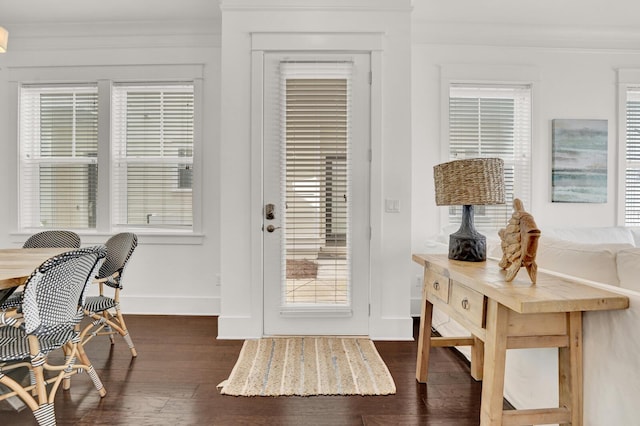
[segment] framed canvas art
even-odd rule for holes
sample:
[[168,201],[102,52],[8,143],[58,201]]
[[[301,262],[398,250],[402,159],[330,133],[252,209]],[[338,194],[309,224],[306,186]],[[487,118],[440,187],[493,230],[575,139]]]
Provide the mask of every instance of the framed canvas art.
[[607,199],[607,161],[608,139],[608,120],[596,119],[553,119],[552,127],[552,202],[581,203],[605,203]]

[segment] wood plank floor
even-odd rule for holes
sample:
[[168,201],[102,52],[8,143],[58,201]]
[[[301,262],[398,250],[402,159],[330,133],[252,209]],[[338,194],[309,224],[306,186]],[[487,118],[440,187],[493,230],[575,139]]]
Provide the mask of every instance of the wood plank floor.
[[[376,342],[376,347],[387,364],[396,384],[396,395],[373,397],[352,396],[288,397],[241,397],[221,396],[215,386],[228,377],[241,348],[242,341],[217,340],[217,317],[130,316],[126,319],[139,355],[133,360],[124,341],[118,338],[112,347],[104,337],[97,338],[88,344],[87,351],[108,392],[106,398],[100,399],[86,375],[74,376],[71,391],[58,390],[55,403],[58,425],[306,425],[400,425],[469,426],[479,424],[481,384],[470,377],[468,364],[448,348],[434,348],[431,355],[429,384],[418,384],[415,379],[416,342]],[[0,425],[32,425],[36,422],[28,408],[16,413],[6,402],[0,402]]]

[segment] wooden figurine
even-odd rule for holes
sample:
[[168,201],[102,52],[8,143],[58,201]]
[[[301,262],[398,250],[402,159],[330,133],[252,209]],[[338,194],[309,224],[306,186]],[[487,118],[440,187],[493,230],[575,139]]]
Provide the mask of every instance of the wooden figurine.
[[531,280],[535,285],[537,273],[537,265],[535,261],[538,242],[541,232],[537,227],[532,215],[526,212],[521,199],[514,199],[513,205],[514,211],[511,218],[508,223],[506,228],[500,229],[498,233],[501,239],[501,244],[503,255],[499,265],[501,268],[506,270],[506,281],[509,282],[514,279],[521,267],[525,267]]

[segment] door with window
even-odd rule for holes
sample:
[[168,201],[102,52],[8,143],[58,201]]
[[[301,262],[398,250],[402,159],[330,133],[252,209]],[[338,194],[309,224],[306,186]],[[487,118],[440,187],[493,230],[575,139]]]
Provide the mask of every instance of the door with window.
[[295,334],[368,335],[369,299],[369,258],[370,88],[369,82],[370,60],[367,54],[316,55],[283,53],[269,53],[264,56],[264,209],[263,213],[264,309],[264,335],[288,335]]

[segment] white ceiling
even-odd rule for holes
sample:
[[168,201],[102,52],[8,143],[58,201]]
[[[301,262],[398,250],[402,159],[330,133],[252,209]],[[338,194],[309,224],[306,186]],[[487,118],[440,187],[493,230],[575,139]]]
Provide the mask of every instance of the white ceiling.
[[[435,0],[413,0],[414,9],[413,19],[419,21],[474,23],[542,25],[580,27],[620,27],[640,29],[638,18],[640,14],[640,1],[636,0]],[[0,0],[0,24],[9,27],[13,24],[44,22],[87,22],[195,20],[220,19],[219,0]]]

